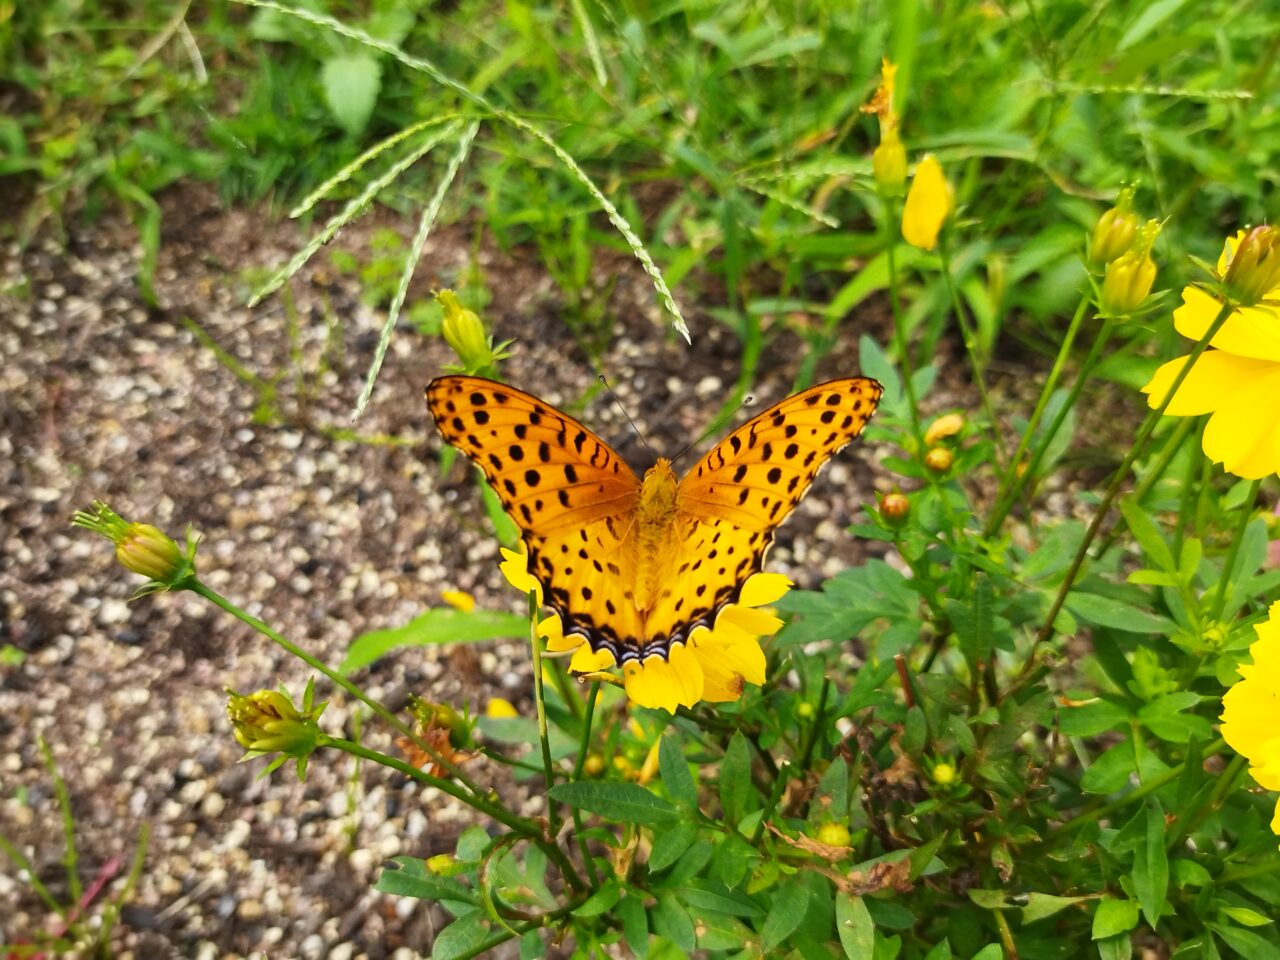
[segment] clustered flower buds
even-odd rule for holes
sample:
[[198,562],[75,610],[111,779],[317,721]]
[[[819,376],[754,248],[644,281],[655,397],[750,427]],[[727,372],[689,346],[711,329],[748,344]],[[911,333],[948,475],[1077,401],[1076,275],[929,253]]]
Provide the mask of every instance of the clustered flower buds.
[[1156,277],[1157,268],[1150,255],[1151,247],[1160,231],[1160,223],[1151,219],[1141,230],[1132,245],[1120,256],[1106,265],[1099,304],[1103,312],[1111,316],[1124,316],[1132,314],[1140,308],[1150,293]]

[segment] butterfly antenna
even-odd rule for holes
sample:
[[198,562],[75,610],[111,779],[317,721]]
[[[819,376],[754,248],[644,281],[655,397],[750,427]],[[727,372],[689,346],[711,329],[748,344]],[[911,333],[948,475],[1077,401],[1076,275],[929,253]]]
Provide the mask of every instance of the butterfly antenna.
[[708,436],[719,433],[725,424],[744,408],[754,403],[754,395],[747,394],[737,407],[721,416],[712,426],[682,450],[677,456],[673,457],[671,461],[673,465],[687,453],[701,440]]
[[656,452],[652,449],[625,407],[620,400],[614,391],[609,382],[606,375],[600,373],[597,378],[604,386],[635,432],[641,442],[652,455],[657,456]]

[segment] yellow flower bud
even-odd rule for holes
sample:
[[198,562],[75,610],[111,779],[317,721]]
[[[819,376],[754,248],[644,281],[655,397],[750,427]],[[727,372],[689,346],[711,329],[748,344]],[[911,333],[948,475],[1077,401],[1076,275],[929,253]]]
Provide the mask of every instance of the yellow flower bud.
[[815,707],[811,703],[804,701],[799,704],[796,709],[797,717],[801,719],[809,719],[813,717],[816,711]]
[[278,753],[285,757],[298,759],[300,777],[304,774],[306,758],[325,740],[317,721],[328,702],[313,708],[312,703],[314,683],[308,682],[301,708],[297,707],[285,692],[263,689],[246,696],[228,690],[227,712],[236,740],[252,755]]
[[1127,187],[1121,191],[1115,206],[1103,213],[1095,225],[1089,248],[1089,261],[1095,268],[1100,269],[1118,258],[1130,249],[1137,235],[1140,220],[1131,208],[1135,188]]
[[955,766],[948,762],[943,761],[935,765],[932,772],[933,779],[939,786],[946,786],[950,785],[956,781],[958,774]]
[[494,362],[494,354],[482,321],[475,312],[462,307],[453,291],[444,290],[437,293],[437,298],[444,310],[442,333],[446,341],[459,358],[465,370],[475,372]]
[[583,765],[583,772],[589,777],[596,778],[602,775],[606,768],[605,762],[602,756],[597,753],[590,753],[586,758]]
[[1151,247],[1160,230],[1160,224],[1152,219],[1143,228],[1132,246],[1121,256],[1107,265],[1103,281],[1100,299],[1100,306],[1103,313],[1112,316],[1125,316],[1133,313],[1143,304],[1150,292],[1157,274],[1157,268],[1150,256]]
[[832,846],[849,846],[851,841],[851,835],[847,825],[840,823],[826,823],[819,828],[816,839],[820,842]]
[[1231,294],[1243,306],[1252,306],[1265,299],[1280,299],[1280,230],[1271,226],[1254,227],[1246,233],[1231,257],[1223,278]]
[[878,187],[885,196],[897,196],[901,194],[907,172],[907,155],[895,125],[885,125],[880,144],[873,150],[872,159],[873,176]]
[[154,525],[127,522],[102,501],[94,501],[89,511],[76,512],[71,523],[100,534],[115,544],[117,560],[128,570],[146,577],[151,581],[141,592],[186,587],[195,574],[194,560],[195,540],[189,533],[186,551]]
[[938,417],[927,429],[924,436],[924,442],[926,446],[934,446],[944,439],[956,435],[962,430],[965,423],[964,417],[957,413],[951,413]]
[[951,451],[944,447],[934,447],[927,452],[924,458],[924,464],[926,468],[935,473],[944,474],[953,466],[954,457]]
[[454,608],[465,613],[469,613],[473,611],[476,605],[474,597],[469,592],[458,590],[447,590],[441,592],[441,599]]
[[910,508],[910,501],[905,495],[899,492],[894,492],[879,498],[879,510],[882,518],[890,527],[899,527],[903,525],[909,516]]
[[955,208],[954,190],[944,175],[940,164],[931,153],[921,159],[913,176],[904,207],[902,222],[902,236],[908,243],[920,249],[930,251],[935,248],[941,228]]

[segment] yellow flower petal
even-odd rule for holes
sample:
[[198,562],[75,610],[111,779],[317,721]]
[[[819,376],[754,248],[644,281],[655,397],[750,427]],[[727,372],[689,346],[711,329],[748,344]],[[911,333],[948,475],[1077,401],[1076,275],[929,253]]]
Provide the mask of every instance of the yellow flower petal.
[[902,236],[909,244],[924,250],[933,250],[936,245],[939,232],[954,208],[954,194],[951,186],[944,176],[940,163],[930,154],[921,159],[912,180],[904,207],[902,223]]
[[773,573],[758,573],[753,575],[744,583],[739,596],[738,605],[748,607],[757,607],[774,603],[784,595],[793,585],[791,580],[784,575]]
[[[1211,346],[1237,355],[1264,360],[1280,361],[1280,311],[1267,305],[1235,309],[1211,341]],[[1187,286],[1183,291],[1183,305],[1176,309],[1173,315],[1175,327],[1179,333],[1190,339],[1199,340],[1209,330],[1221,307],[1221,303],[1208,292],[1196,286]]]
[[648,657],[641,665],[632,660],[624,665],[624,679],[627,696],[641,706],[664,709],[673,714],[679,705],[690,707],[702,699],[704,680],[702,668],[694,654],[681,643],[672,647],[667,661],[656,655]]
[[441,597],[447,604],[465,613],[473,611],[475,607],[475,599],[471,594],[465,591],[457,590],[447,590],[442,592]]
[[723,608],[717,619],[717,630],[721,627],[722,622],[726,622],[753,636],[773,635],[783,626],[783,621],[765,611],[734,605]]
[[[1197,416],[1217,410],[1239,385],[1275,368],[1275,364],[1243,357],[1217,350],[1211,350],[1202,354],[1181,385],[1166,411],[1170,416]],[[1160,406],[1188,358],[1182,357],[1163,364],[1142,391],[1147,393],[1149,406],[1154,409]]]
[[[694,646],[694,652],[701,664],[708,683],[731,676],[756,685],[762,685],[765,679],[766,661],[763,651],[755,637],[726,638],[722,631],[718,630],[705,636]],[[740,694],[741,686],[740,681],[737,686]],[[704,698],[710,699],[704,692]]]
[[1203,439],[1203,451],[1212,461],[1223,463],[1225,469],[1245,479],[1256,479],[1280,472],[1280,417],[1263,413],[1274,409],[1275,398],[1280,395],[1280,364],[1270,364],[1270,370],[1238,384],[1223,400],[1205,428]]
[[[1280,730],[1275,721],[1280,712],[1280,601],[1271,606],[1269,620],[1255,627],[1259,639],[1249,648],[1253,663],[1240,666],[1241,679],[1224,695],[1221,734],[1231,748],[1249,761],[1252,777],[1267,790],[1280,790]],[[1280,835],[1280,811],[1272,823],[1272,830]]]
[[500,570],[510,584],[527,596],[531,590],[536,592],[537,601],[540,605],[542,601],[542,591],[541,586],[538,582],[528,571],[528,558],[525,546],[521,544],[518,552],[504,548],[499,548],[504,560],[500,564]]
[[569,670],[574,673],[588,673],[607,669],[615,665],[614,657],[606,648],[593,652],[588,642],[582,642],[579,648],[570,661]]

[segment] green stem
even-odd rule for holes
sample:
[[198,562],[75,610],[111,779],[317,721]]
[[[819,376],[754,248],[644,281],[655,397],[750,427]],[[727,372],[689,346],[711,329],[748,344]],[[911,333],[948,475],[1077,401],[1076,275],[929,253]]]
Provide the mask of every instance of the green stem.
[[989,522],[987,536],[993,536],[1005,519],[1025,487],[1031,482],[1038,473],[1044,457],[1066,418],[1077,402],[1084,385],[1096,366],[1114,328],[1114,320],[1107,318],[1090,348],[1066,399],[1049,425],[1021,475],[1017,476],[1004,501],[993,516],[994,524]]
[[1230,762],[1225,770],[1219,775],[1213,791],[1204,803],[1188,813],[1178,815],[1177,828],[1166,844],[1166,849],[1171,851],[1197,828],[1210,813],[1219,808],[1229,792],[1235,789],[1242,775],[1247,772],[1247,758],[1237,754]]
[[[1198,421],[1193,417],[1180,418],[1174,433],[1168,438],[1158,459],[1129,498],[1134,505],[1140,506],[1163,475]],[[1098,549],[1098,556],[1105,555],[1113,544],[1124,524],[1118,522],[1109,529]]]
[[[589,691],[580,735],[578,751],[572,778],[575,783],[581,779],[589,748],[592,725],[600,687],[600,682],[593,682]],[[581,834],[583,830],[580,810],[575,807],[573,813],[575,832],[581,856],[587,868],[593,889],[599,886],[599,878],[594,861],[589,852],[586,841]]]
[[1221,617],[1227,600],[1227,590],[1248,525],[1254,514],[1254,508],[1262,481],[1261,477],[1252,481],[1240,510],[1240,514],[1219,580],[1212,608],[1211,621],[1218,621]]
[[[912,433],[916,441],[918,455],[922,444],[918,404],[913,381],[913,366],[909,351],[908,339],[904,326],[898,287],[898,275],[896,267],[896,240],[893,229],[895,220],[890,215],[887,219],[887,243],[886,254],[895,346],[903,375],[904,391],[908,402]],[[886,205],[886,212],[896,211],[896,205]]]
[[1003,511],[999,510],[1012,486],[1016,485],[1018,479],[1016,472],[1033,438],[1036,429],[1060,378],[1090,301],[1087,296],[1080,301],[1031,416],[1021,435],[1020,440],[999,487],[995,501],[997,506],[984,531],[984,538],[993,537],[1005,518],[1012,502]]
[[[1141,799],[1157,791],[1176,779],[1182,774],[1186,761],[1150,779],[1117,800],[1095,806],[1067,822],[1049,831],[1045,840],[1050,841],[1066,836],[1082,826],[1094,821],[1107,818],[1112,814],[1128,807],[1133,801]],[[1201,755],[1201,761],[1215,755],[1223,750],[1226,745],[1225,740],[1220,739],[1209,745]]]
[[426,786],[434,787],[444,793],[462,801],[531,840],[560,868],[567,881],[577,890],[584,890],[584,884],[569,860],[556,844],[547,838],[536,823],[516,815],[486,798],[475,798],[450,781],[430,775],[423,770],[407,762],[342,738],[326,737],[322,744],[342,750],[353,756],[374,762],[395,770]]
[[[192,578],[187,585],[189,589],[253,628],[286,651],[325,676],[350,695],[366,705],[385,722],[412,741],[455,779],[464,785],[477,800],[484,796],[484,791],[461,771],[455,764],[440,755],[439,751],[427,744],[405,723],[380,702],[370,697],[356,684],[280,634],[264,622],[242,610],[197,579]],[[467,797],[459,797],[471,803]]]
[[1234,870],[1227,871],[1210,881],[1213,885],[1222,886],[1242,880],[1250,879],[1280,871],[1280,858],[1273,857],[1265,860],[1244,865]]
[[[533,660],[535,700],[542,757],[546,788],[548,792],[555,783],[554,771],[549,744],[549,734],[544,695],[544,687],[541,644],[537,629],[538,617],[538,601],[536,592],[531,590],[529,596],[530,637]],[[548,813],[552,837],[557,835],[562,821],[559,812],[559,805],[548,796]]]
[[1144,450],[1149,438],[1196,362],[1236,307],[1229,299],[1223,304],[1213,322],[1186,359],[1159,406],[1149,412],[1128,452],[1113,476],[1067,572],[1050,610],[1035,640],[1036,644],[1044,642],[1052,635],[1054,622],[1059,614],[1087,556],[1088,552],[1133,464]]
[[[969,322],[968,315],[960,299],[952,274],[950,254],[945,234],[940,235],[939,248],[943,277],[973,370],[975,383],[978,389],[983,409],[989,423],[998,460],[1008,463],[1008,455],[985,381],[985,364],[979,353],[975,331]],[[998,463],[996,468],[1000,469],[1002,465]]]
[[801,771],[807,773],[818,737],[825,721],[826,703],[831,681],[828,676],[824,675],[817,706],[802,752],[800,762]]

